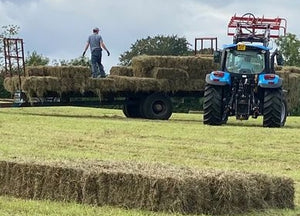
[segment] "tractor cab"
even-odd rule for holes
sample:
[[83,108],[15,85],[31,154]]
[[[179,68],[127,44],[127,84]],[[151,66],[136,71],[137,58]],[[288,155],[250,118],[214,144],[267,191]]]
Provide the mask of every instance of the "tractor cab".
[[274,67],[275,57],[278,65],[282,65],[282,57],[276,49],[271,55],[271,50],[268,46],[271,38],[277,38],[286,33],[286,20],[282,18],[258,18],[249,12],[240,17],[235,15],[230,20],[228,27],[228,35],[233,37],[233,43],[224,46],[223,51],[214,51],[214,61],[220,63],[220,70],[212,72],[206,76],[206,86],[204,96],[204,124],[219,125],[226,123],[229,116],[235,116],[239,120],[247,120],[251,116],[256,119],[260,114],[264,116],[263,126],[268,127],[280,127],[284,125],[286,118],[287,110],[282,88],[282,80],[275,72]]
[[270,71],[269,66],[269,49],[262,46],[253,45],[251,44],[247,45],[242,43],[235,44],[229,45],[224,48],[224,60],[222,63],[222,70],[230,73],[237,74],[259,74],[265,72]]

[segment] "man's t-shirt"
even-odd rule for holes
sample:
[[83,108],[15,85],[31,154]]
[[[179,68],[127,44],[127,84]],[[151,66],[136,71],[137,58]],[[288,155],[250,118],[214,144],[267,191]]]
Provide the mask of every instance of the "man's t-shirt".
[[102,37],[100,35],[96,34],[91,34],[93,35],[90,35],[88,39],[88,43],[90,44],[90,49],[92,53],[95,49],[99,48],[98,49],[100,48],[102,51],[101,45],[100,47],[100,42],[103,42]]

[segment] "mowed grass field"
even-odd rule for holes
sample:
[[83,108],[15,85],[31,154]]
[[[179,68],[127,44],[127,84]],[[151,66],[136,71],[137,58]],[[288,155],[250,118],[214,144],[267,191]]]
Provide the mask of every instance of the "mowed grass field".
[[[70,107],[46,107],[42,108],[32,107],[30,108],[6,108],[0,109],[0,160],[9,159],[27,161],[67,161],[79,163],[90,162],[98,160],[113,161],[135,161],[139,162],[168,164],[172,166],[182,166],[200,169],[235,170],[279,176],[286,176],[291,178],[295,181],[296,195],[295,202],[296,206],[295,210],[271,210],[246,214],[251,216],[280,215],[300,215],[300,117],[289,117],[284,128],[262,128],[262,119],[243,121],[237,121],[231,117],[226,126],[211,126],[203,125],[201,114],[173,114],[169,121],[158,121],[139,119],[126,119],[120,110]],[[69,203],[58,203],[47,201],[32,201],[16,199],[11,197],[0,197],[0,215],[170,215],[166,213],[156,213],[137,210],[128,210],[106,206],[99,207]]]

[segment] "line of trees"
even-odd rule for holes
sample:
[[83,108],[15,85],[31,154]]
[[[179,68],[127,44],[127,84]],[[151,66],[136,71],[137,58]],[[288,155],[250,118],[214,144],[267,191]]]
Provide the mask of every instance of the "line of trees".
[[285,36],[281,37],[275,41],[275,42],[279,48],[279,49],[283,55],[285,60],[285,65],[290,66],[296,66],[300,67],[300,41],[295,34],[289,33]]
[[168,55],[179,56],[190,55],[194,52],[190,49],[190,45],[188,42],[186,38],[175,35],[168,36],[158,35],[159,36],[149,37],[137,40],[136,42],[132,44],[129,50],[120,55],[119,59],[120,61],[120,65],[130,65],[131,61],[131,60],[134,56],[143,55]]

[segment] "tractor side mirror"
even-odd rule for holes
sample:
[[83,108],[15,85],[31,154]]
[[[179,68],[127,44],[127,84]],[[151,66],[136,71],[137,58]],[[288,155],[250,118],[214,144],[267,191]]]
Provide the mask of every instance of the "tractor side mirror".
[[282,55],[283,54],[279,53],[276,55],[276,59],[277,65],[282,66],[284,64],[284,60]]
[[214,51],[214,56],[213,56],[215,64],[216,63],[220,63],[221,61],[221,51]]

